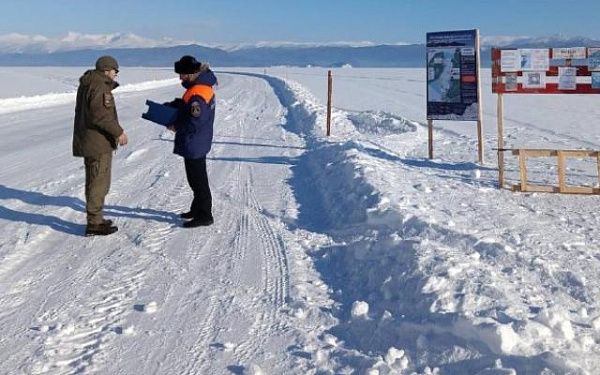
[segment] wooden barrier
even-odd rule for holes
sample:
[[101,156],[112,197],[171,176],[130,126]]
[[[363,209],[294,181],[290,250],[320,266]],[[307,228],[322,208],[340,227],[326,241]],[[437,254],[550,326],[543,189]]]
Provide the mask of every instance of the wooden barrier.
[[[598,175],[598,180],[600,185],[600,151],[582,150],[563,150],[541,149],[514,149],[511,154],[519,157],[520,177],[520,184],[511,186],[513,191],[530,192],[546,192],[572,194],[600,194],[600,188],[596,187],[576,186],[566,185],[566,157],[583,158],[591,157],[596,159]],[[558,167],[558,186],[542,185],[532,185],[527,183],[527,159],[531,157],[557,157]]]

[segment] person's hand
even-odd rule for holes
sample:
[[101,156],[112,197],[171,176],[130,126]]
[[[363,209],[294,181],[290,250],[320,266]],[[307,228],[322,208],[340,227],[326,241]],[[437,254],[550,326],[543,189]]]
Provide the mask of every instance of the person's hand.
[[176,131],[176,129],[174,125],[172,124],[168,126],[167,129],[175,133]]
[[123,132],[118,138],[117,140],[119,145],[123,146],[127,144],[128,142],[128,138],[125,132]]

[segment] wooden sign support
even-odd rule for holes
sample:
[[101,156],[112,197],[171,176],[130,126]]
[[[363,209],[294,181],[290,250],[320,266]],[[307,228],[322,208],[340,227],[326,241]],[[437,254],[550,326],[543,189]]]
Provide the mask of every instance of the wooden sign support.
[[503,134],[504,130],[503,121],[503,96],[500,92],[497,99],[497,142],[498,152],[497,156],[498,164],[498,178],[499,188],[503,189],[504,183],[504,145]]
[[429,119],[431,120],[428,120],[428,151],[429,159],[433,159],[433,120]]
[[[569,194],[600,194],[600,188],[596,187],[578,186],[566,185],[566,161],[567,157],[582,158],[590,157],[596,159],[598,175],[598,182],[600,185],[600,151],[588,150],[564,150],[542,149],[515,149],[511,153],[519,157],[520,175],[520,184],[514,185],[511,190],[525,192],[549,192]],[[527,159],[533,157],[557,157],[558,167],[558,186],[540,185],[533,185],[528,183],[527,170]]]
[[476,30],[476,36],[475,43],[477,71],[477,81],[478,103],[478,116],[477,125],[478,147],[478,160],[480,164],[484,164],[484,155],[483,132],[482,112],[483,102],[481,86],[481,78],[480,47],[480,39],[479,30]]

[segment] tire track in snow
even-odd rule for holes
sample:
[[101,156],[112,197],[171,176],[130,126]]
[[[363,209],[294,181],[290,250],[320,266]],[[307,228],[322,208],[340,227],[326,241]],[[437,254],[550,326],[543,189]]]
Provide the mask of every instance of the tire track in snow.
[[[235,306],[235,292],[240,286],[239,278],[241,265],[246,256],[246,250],[249,243],[248,230],[249,232],[248,216],[243,205],[239,203],[235,209],[225,210],[225,216],[218,221],[215,225],[231,225],[236,228],[235,235],[231,242],[231,249],[225,246],[216,247],[220,253],[211,253],[212,243],[219,240],[214,236],[207,242],[198,240],[199,232],[195,232],[191,248],[203,244],[202,250],[208,249],[210,254],[208,269],[215,272],[218,279],[219,287],[215,287],[208,297],[208,305],[206,314],[199,329],[199,336],[190,351],[194,354],[180,373],[188,375],[209,373],[212,371],[210,358],[211,354],[210,345],[214,343],[219,333],[221,322],[231,314]],[[237,181],[237,183],[229,185],[225,190],[230,190],[233,196],[237,194],[244,195],[243,180],[243,168],[239,163],[236,169],[228,173],[222,180],[229,181]],[[237,211],[242,213],[240,217],[236,217]],[[226,263],[220,264],[219,260]],[[240,125],[240,131],[244,128]],[[196,261],[200,258],[196,257]]]
[[[270,234],[264,235],[257,234],[261,227],[256,224],[257,217],[265,219],[260,212],[253,192],[252,169],[248,164],[238,163],[234,170],[237,175],[224,180],[237,182],[218,189],[228,191],[227,196],[238,198],[234,200],[228,199],[234,205],[223,220],[236,230],[227,232],[236,234],[227,242],[232,246],[221,246],[219,254],[211,254],[211,259],[220,258],[223,264],[215,267],[211,265],[210,269],[214,271],[219,286],[214,287],[219,296],[210,296],[207,317],[201,330],[200,339],[194,344],[192,352],[196,358],[187,365],[183,373],[188,374],[210,373],[215,370],[213,356],[219,353],[210,348],[211,344],[222,345],[218,341],[229,325],[232,315],[246,311],[253,312],[254,318],[247,332],[238,332],[242,340],[234,350],[233,356],[242,363],[253,357],[264,341],[273,334],[272,322],[276,322],[278,306],[271,301],[285,301],[284,293],[279,287],[280,283],[273,281],[278,273],[274,269],[276,264],[266,257],[275,253],[273,250],[265,250],[273,246],[273,242],[264,241]],[[241,144],[249,141],[244,136],[244,128],[248,128],[248,122],[257,121],[254,117],[250,119],[246,116],[244,120],[236,121]],[[255,280],[252,274],[257,261],[261,261],[264,265],[260,270],[260,278]],[[236,295],[241,288],[248,291],[242,297]],[[254,250],[260,250],[257,254],[248,254]]]
[[258,213],[253,216],[258,230],[258,235],[262,242],[266,245],[263,249],[263,255],[266,261],[266,265],[265,269],[267,273],[265,278],[266,282],[265,288],[265,292],[274,291],[274,294],[269,293],[271,303],[277,308],[283,307],[288,294],[289,277],[289,273],[285,251],[285,246],[283,241],[280,236],[276,234],[272,226],[267,218],[262,212],[263,210],[254,193],[254,191],[250,191],[250,199],[249,201],[252,212]]
[[[230,226],[237,227],[243,231],[247,224],[236,217],[237,211],[233,209],[223,209],[223,216],[218,218],[214,225],[205,230],[194,230],[192,237],[187,248],[189,268],[194,270],[206,263],[205,269],[214,273],[213,281],[219,285],[198,285],[195,280],[189,280],[190,285],[198,290],[194,293],[200,298],[204,297],[202,304],[207,304],[199,326],[195,331],[198,335],[188,347],[186,361],[181,369],[167,369],[177,373],[186,375],[211,373],[212,369],[211,352],[210,345],[214,343],[219,333],[221,321],[231,314],[235,306],[235,299],[234,294],[238,284],[232,282],[231,276],[240,273],[236,270],[244,256],[243,249],[235,245],[245,246],[235,238],[233,242],[233,257],[229,252],[229,247],[220,244],[223,238],[220,234],[220,228],[226,227],[225,233],[231,233]],[[225,171],[225,175],[219,179],[225,181],[239,181],[240,167],[236,169]],[[220,187],[218,191],[236,190],[236,184],[229,184],[225,187]],[[194,308],[187,303],[182,309]],[[207,239],[207,231],[213,232]],[[192,298],[187,301],[196,299]]]
[[[228,133],[240,139],[216,142],[213,157],[218,168],[209,168],[211,186],[218,197],[215,201],[216,224],[208,229],[183,230],[177,249],[189,272],[171,285],[164,302],[164,316],[181,317],[163,328],[157,326],[155,332],[162,333],[159,348],[153,344],[150,353],[144,352],[145,363],[139,371],[145,373],[207,374],[228,372],[225,368],[239,358],[239,352],[245,353],[243,362],[263,355],[264,343],[284,331],[274,327],[286,326],[276,321],[287,318],[278,313],[287,296],[287,262],[279,258],[285,253],[277,234],[278,230],[264,213],[252,191],[255,187],[249,175],[257,155],[254,146],[264,143],[255,141],[264,129],[264,124],[275,124],[271,118],[267,122],[252,115],[262,103],[250,100],[257,97],[243,92],[231,106],[231,111],[227,112],[227,105],[220,102],[220,111],[235,114],[229,121]],[[232,341],[239,345],[231,352],[223,344]],[[252,130],[252,136],[244,137],[244,129]],[[174,347],[172,352],[164,353],[164,346]],[[266,153],[274,148],[265,148]],[[129,165],[135,166],[135,159]]]
[[276,332],[280,334],[286,330],[285,318],[280,312],[285,303],[288,294],[289,274],[283,241],[277,235],[266,217],[262,213],[262,208],[258,201],[254,192],[250,187],[254,185],[251,175],[246,185],[247,201],[250,213],[249,217],[253,228],[257,231],[257,244],[262,251],[263,266],[262,273],[262,292],[252,302],[261,307],[253,309],[261,312],[257,317],[246,336],[248,339],[240,344],[235,351],[236,357],[240,363],[245,363],[252,359],[261,349],[261,344]]
[[[192,344],[189,349],[190,355],[182,370],[176,373],[188,375],[210,373],[210,344],[213,343],[218,333],[220,319],[229,315],[233,308],[234,299],[226,293],[224,295],[222,287],[214,287],[208,294],[207,298],[205,299],[208,303],[200,325],[195,331],[198,332],[198,337]],[[206,233],[194,232],[194,238],[191,242],[190,250],[199,246],[200,250],[198,254],[206,253],[207,248],[209,253],[217,239],[213,235],[207,242],[204,237]],[[219,253],[211,253],[208,263],[207,269],[217,272],[222,271],[223,266],[219,264],[221,260],[228,259],[228,263],[232,261],[225,254]],[[219,277],[219,284],[223,282],[224,275],[222,273]],[[196,262],[204,258],[197,256],[194,260]]]

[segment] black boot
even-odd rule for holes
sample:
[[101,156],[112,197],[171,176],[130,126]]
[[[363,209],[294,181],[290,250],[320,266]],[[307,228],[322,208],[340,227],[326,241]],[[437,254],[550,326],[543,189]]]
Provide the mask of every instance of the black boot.
[[88,224],[86,228],[85,236],[94,236],[98,235],[103,236],[112,234],[118,231],[118,227],[117,226],[113,226],[109,224]]
[[193,213],[191,211],[187,211],[189,212],[181,213],[179,216],[180,218],[185,219],[193,219]]
[[195,218],[192,220],[184,223],[183,226],[185,228],[191,228],[203,226],[209,226],[213,224],[214,222],[213,218]]

